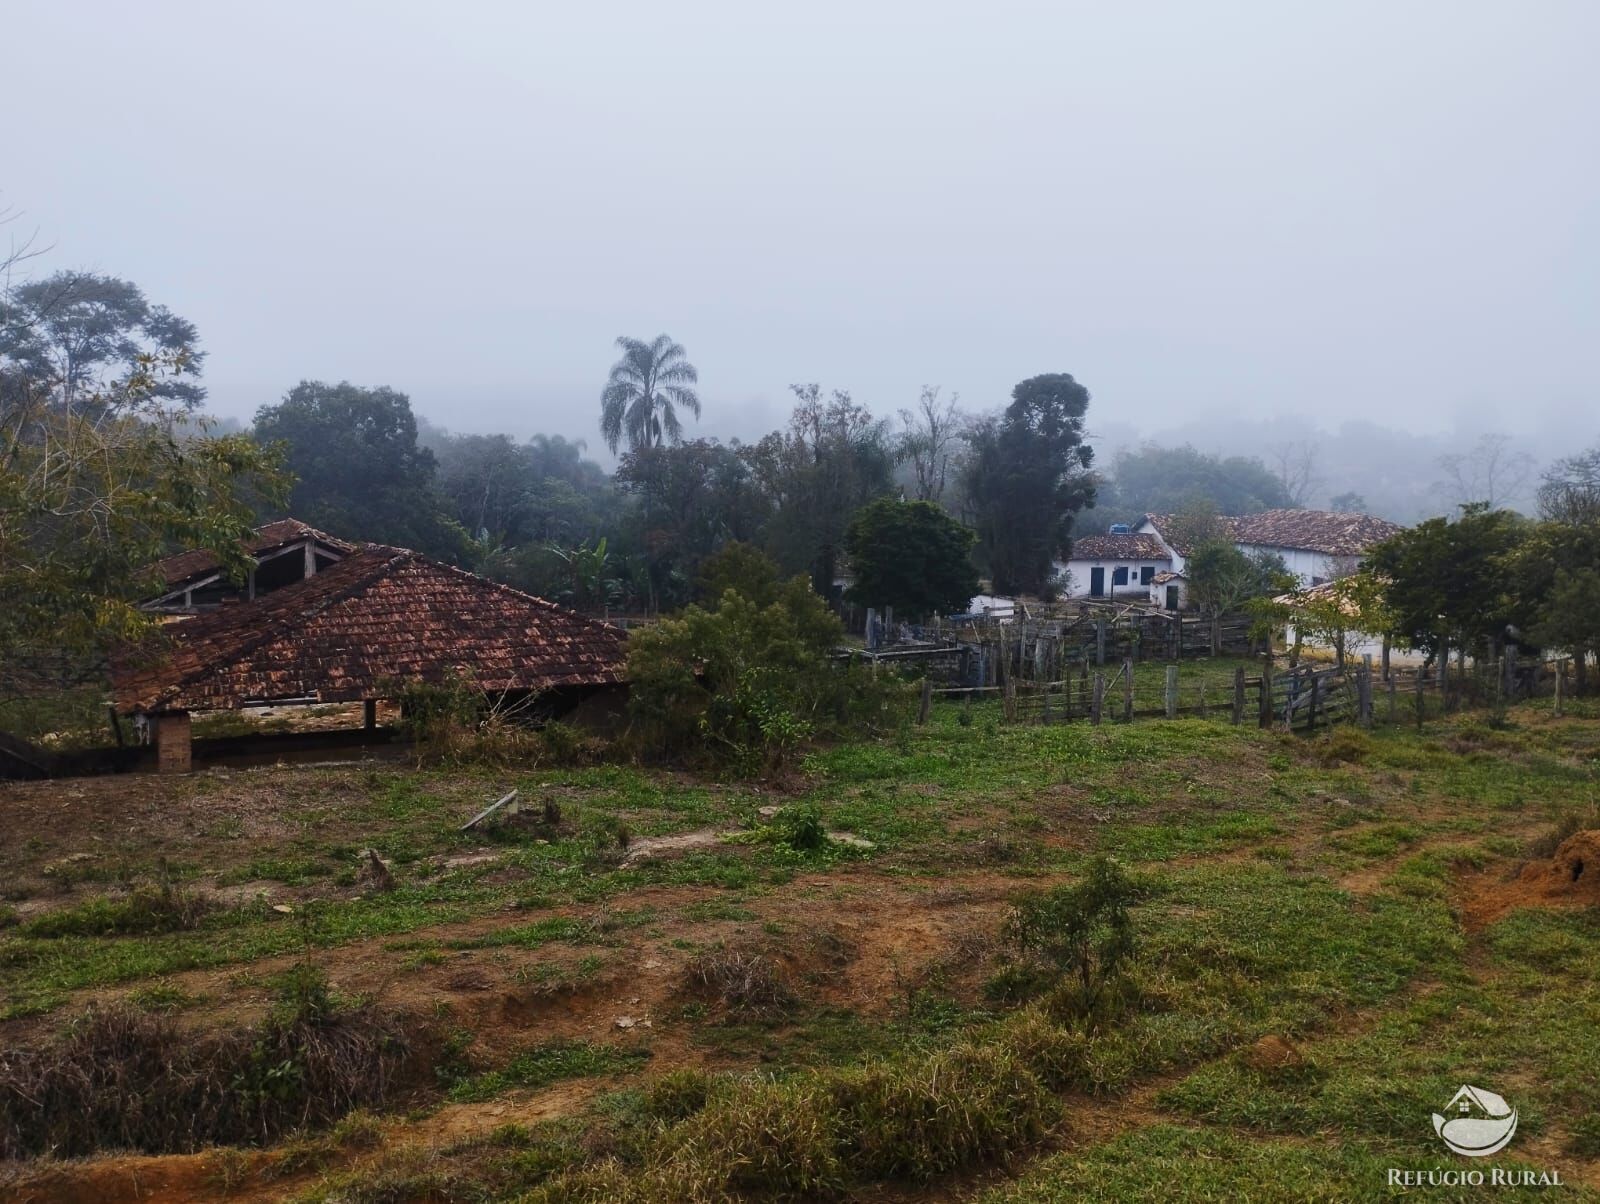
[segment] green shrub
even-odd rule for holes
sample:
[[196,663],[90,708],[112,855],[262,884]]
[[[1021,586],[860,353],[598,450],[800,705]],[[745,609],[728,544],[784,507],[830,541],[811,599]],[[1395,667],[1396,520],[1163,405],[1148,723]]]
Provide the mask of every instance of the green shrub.
[[1136,941],[1129,908],[1139,893],[1118,862],[1103,856],[1092,864],[1088,875],[1082,882],[1026,897],[1017,903],[1007,918],[1003,934],[1023,960],[1039,964],[1070,980],[1068,987],[1079,1009],[1086,1014],[1093,1011],[1105,996],[1106,988],[1136,952]]
[[682,614],[634,636],[629,645],[630,711],[636,748],[655,754],[698,756],[745,775],[781,770],[814,735],[846,731],[879,731],[890,727],[909,701],[909,685],[890,679],[874,680],[861,666],[839,665],[832,656],[843,635],[840,623],[802,577],[778,586],[770,602],[755,600],[729,587],[713,609],[690,605]]

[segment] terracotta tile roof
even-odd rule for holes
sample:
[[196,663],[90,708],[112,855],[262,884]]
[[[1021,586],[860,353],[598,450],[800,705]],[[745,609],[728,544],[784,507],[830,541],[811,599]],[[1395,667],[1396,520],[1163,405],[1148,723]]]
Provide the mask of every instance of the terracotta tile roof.
[[[1294,509],[1277,509],[1244,516],[1222,516],[1217,519],[1227,536],[1236,543],[1316,551],[1331,555],[1359,555],[1374,545],[1402,531],[1399,525],[1371,515]],[[1173,515],[1152,513],[1144,516],[1181,554],[1188,555],[1193,547],[1179,547],[1167,533],[1171,528]]]
[[1185,574],[1179,572],[1166,570],[1155,573],[1151,581],[1155,584],[1165,584],[1172,581],[1179,580],[1187,580]]
[[1132,560],[1168,560],[1170,555],[1155,536],[1143,533],[1121,534],[1085,535],[1072,540],[1069,552],[1069,559]]
[[[257,557],[283,546],[294,543],[308,536],[342,553],[354,552],[356,545],[327,534],[293,518],[286,518],[268,523],[255,529],[253,536],[245,545],[248,552]],[[196,549],[166,557],[157,563],[156,569],[170,590],[192,579],[214,572],[221,564],[215,553],[206,549]]]
[[1279,509],[1230,519],[1234,539],[1241,543],[1286,548],[1306,549],[1333,555],[1356,555],[1404,530],[1399,525],[1371,515],[1307,510]]
[[620,682],[624,675],[624,639],[617,630],[538,598],[399,548],[368,545],[318,574],[251,601],[236,603],[164,629],[168,647],[121,656],[113,666],[113,690],[118,710],[232,709],[254,699],[307,697],[328,703],[383,696],[387,683],[397,680],[438,682],[452,672],[469,673],[475,683],[489,691]]

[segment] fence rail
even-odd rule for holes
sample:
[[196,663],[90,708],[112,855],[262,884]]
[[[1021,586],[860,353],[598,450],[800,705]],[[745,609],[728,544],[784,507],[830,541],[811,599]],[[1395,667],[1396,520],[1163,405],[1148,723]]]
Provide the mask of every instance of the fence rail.
[[999,697],[1007,721],[1030,723],[1088,722],[1094,724],[1189,716],[1229,718],[1234,723],[1312,732],[1345,721],[1362,725],[1414,723],[1420,728],[1426,720],[1468,704],[1498,706],[1528,698],[1553,697],[1558,716],[1568,691],[1569,660],[1503,658],[1457,669],[1392,668],[1385,674],[1375,669],[1369,656],[1357,664],[1276,666],[1271,656],[1263,656],[1256,673],[1239,664],[1228,681],[1204,677],[1184,684],[1178,663],[1154,664],[1127,657],[1113,667],[1095,666],[1082,659],[1060,677],[1032,679],[1002,672],[999,682],[935,686],[933,676],[924,676],[919,722],[926,722],[933,698],[970,700]]

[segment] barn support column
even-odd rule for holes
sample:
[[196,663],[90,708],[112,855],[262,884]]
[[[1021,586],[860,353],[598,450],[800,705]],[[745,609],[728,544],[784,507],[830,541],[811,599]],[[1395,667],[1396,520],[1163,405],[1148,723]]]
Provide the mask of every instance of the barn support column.
[[369,733],[375,731],[377,726],[377,701],[372,699],[363,700],[363,719],[364,729]]
[[152,716],[152,728],[156,752],[158,773],[188,773],[192,767],[192,731],[190,714],[186,711],[169,711]]

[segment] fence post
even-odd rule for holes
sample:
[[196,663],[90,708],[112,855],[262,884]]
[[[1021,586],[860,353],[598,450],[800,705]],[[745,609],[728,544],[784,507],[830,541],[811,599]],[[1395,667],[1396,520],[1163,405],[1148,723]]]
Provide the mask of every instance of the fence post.
[[1042,691],[1041,710],[1041,724],[1048,726],[1052,720],[1052,714],[1050,696],[1050,684],[1046,682],[1039,687]]
[[1318,706],[1320,695],[1321,679],[1313,672],[1311,676],[1311,686],[1309,706],[1308,731],[1312,732],[1316,730]]
[[1106,621],[1104,617],[1098,617],[1096,621],[1096,665],[1101,666],[1105,665],[1106,642]]
[[1210,655],[1214,658],[1220,655],[1221,643],[1221,619],[1219,613],[1213,612],[1210,625]]
[[1391,635],[1385,634],[1382,641],[1381,660],[1382,676],[1385,681],[1389,681],[1391,677]]
[[1134,690],[1133,685],[1134,663],[1133,658],[1124,658],[1123,667],[1124,686],[1123,691],[1123,717],[1125,722],[1131,722],[1133,717]]
[[1245,704],[1245,674],[1244,669],[1242,665],[1236,667],[1234,675],[1233,692],[1233,705],[1231,722],[1236,726],[1242,723]]
[[1171,719],[1176,717],[1178,694],[1179,665],[1169,663],[1166,667],[1165,686],[1165,710],[1166,718]]
[[1006,722],[1014,722],[1017,716],[1017,702],[1015,678],[1009,672],[1005,679],[1003,693],[1003,716]]
[[1564,717],[1564,691],[1566,667],[1566,659],[1559,659],[1555,665],[1554,698],[1553,716],[1557,718]]
[[1415,721],[1418,732],[1422,730],[1424,725],[1424,674],[1419,667],[1415,681]]
[[1273,655],[1269,641],[1263,660],[1261,683],[1259,726],[1264,729],[1271,726],[1273,715],[1272,681],[1273,677]]
[[1391,726],[1397,722],[1397,679],[1391,674],[1386,674],[1387,680],[1388,708],[1388,721]]
[[1371,728],[1373,720],[1372,691],[1373,659],[1371,654],[1364,654],[1358,694],[1358,719],[1362,727]]
[[924,677],[922,685],[917,721],[918,726],[925,725],[928,721],[931,707],[932,695],[932,682],[931,677]]
[[1097,672],[1094,677],[1090,719],[1093,725],[1097,726],[1101,724],[1105,687],[1105,677],[1103,673]]

